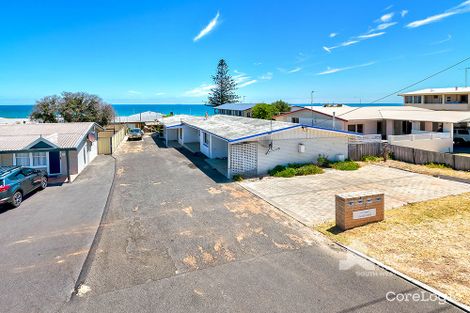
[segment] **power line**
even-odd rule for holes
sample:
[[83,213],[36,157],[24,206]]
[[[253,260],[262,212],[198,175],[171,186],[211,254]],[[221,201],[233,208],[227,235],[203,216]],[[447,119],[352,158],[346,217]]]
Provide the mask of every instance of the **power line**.
[[[387,98],[419,84],[431,78],[449,70],[469,60],[470,60],[470,56],[446,68],[432,74],[418,81],[398,90],[383,97],[377,99],[368,103],[369,104],[373,104],[377,102]],[[361,108],[363,107],[358,107],[356,108],[338,115],[335,116],[338,117],[356,110]]]
[[405,90],[421,83],[431,78],[451,69],[469,60],[470,60],[470,56],[466,58],[444,69],[430,75],[423,79],[419,81],[409,85],[399,90],[387,95],[383,97],[370,102],[370,104],[372,104],[389,97]]

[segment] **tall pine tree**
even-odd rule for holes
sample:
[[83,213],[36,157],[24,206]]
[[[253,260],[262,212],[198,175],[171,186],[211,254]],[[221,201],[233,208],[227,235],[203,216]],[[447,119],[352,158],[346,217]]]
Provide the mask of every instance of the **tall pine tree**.
[[227,103],[235,103],[239,101],[239,96],[235,92],[237,88],[237,85],[235,81],[229,74],[229,69],[227,64],[223,58],[218,63],[216,75],[212,76],[215,86],[216,87],[212,88],[208,98],[208,104],[214,106],[221,105]]

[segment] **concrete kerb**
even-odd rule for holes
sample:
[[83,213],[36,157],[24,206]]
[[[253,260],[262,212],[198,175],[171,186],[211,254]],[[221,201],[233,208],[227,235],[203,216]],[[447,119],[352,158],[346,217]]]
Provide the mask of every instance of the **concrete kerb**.
[[68,298],[66,302],[72,301],[78,294],[79,290],[81,286],[84,282],[88,274],[88,272],[96,254],[97,250],[98,244],[101,238],[104,226],[103,223],[106,219],[115,185],[115,181],[117,168],[117,161],[113,155],[109,155],[114,159],[114,168],[112,181],[101,216],[100,220],[99,225],[96,231],[90,248],[88,252],[79,274],[72,292]]
[[415,279],[405,274],[386,265],[381,262],[358,251],[340,243],[335,241],[331,241],[340,247],[362,258],[391,273],[409,282],[414,285],[427,291],[430,293],[434,294],[438,297],[445,300],[448,303],[454,306],[467,312],[470,312],[470,307],[453,299],[447,295],[422,282]]
[[304,223],[297,217],[293,214],[282,209],[274,203],[263,198],[251,189],[246,187],[239,183],[236,183],[241,187],[262,200],[270,204],[277,209],[295,220],[301,224],[311,229],[328,241],[343,249],[348,251],[364,259],[389,272],[411,283],[416,286],[425,290],[435,295],[444,300],[448,303],[454,306],[467,312],[470,312],[470,307],[457,301],[453,299],[447,295],[435,289],[428,285],[410,277],[409,276],[394,269],[382,263],[377,260],[349,247],[338,242],[332,240],[320,232],[316,231],[313,227],[308,225]]

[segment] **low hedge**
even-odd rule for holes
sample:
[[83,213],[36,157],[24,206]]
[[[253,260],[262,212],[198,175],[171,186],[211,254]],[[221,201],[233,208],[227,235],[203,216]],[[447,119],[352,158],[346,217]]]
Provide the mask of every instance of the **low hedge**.
[[345,160],[347,161],[337,162],[331,163],[331,166],[333,169],[345,171],[349,171],[356,170],[360,168],[360,165],[356,162],[349,160]]
[[323,169],[313,164],[288,164],[287,166],[279,165],[274,168],[268,172],[270,176],[281,177],[288,177],[301,176],[308,175],[319,174],[323,173]]

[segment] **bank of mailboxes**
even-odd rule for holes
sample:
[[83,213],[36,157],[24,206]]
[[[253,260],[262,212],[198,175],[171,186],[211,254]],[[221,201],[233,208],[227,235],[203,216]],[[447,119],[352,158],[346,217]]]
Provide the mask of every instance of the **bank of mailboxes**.
[[376,191],[360,191],[358,192],[353,192],[338,194],[336,196],[336,225],[343,230],[351,229],[352,228],[374,222],[382,221],[384,218],[384,194]]

